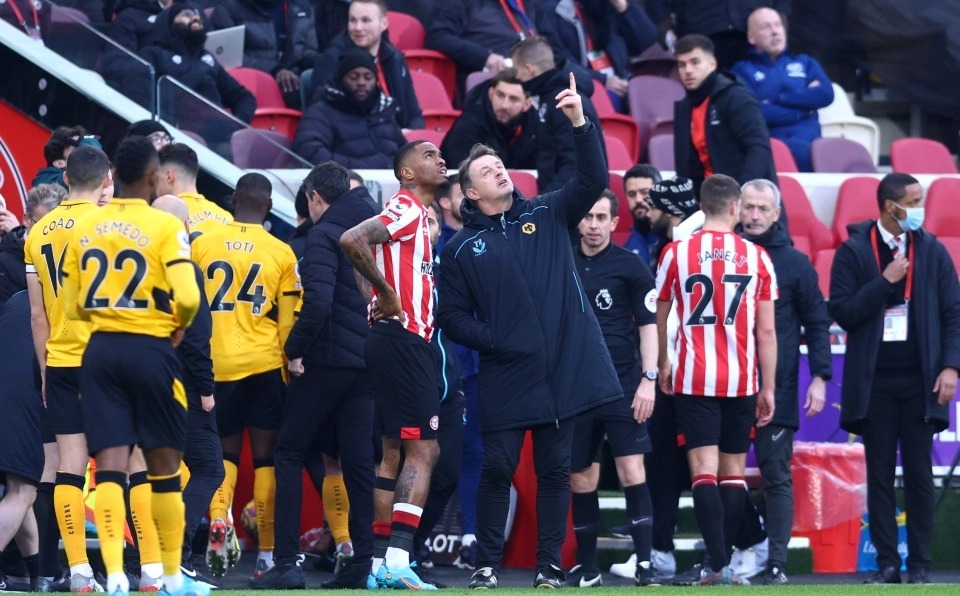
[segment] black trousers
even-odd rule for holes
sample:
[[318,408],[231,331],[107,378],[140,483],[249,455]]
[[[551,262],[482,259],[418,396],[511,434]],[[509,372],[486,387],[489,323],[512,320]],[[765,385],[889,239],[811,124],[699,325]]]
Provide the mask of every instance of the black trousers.
[[561,548],[565,537],[566,521],[570,504],[569,471],[573,431],[573,419],[555,425],[551,424],[525,429],[514,429],[483,433],[484,453],[477,503],[477,568],[488,566],[499,570],[503,555],[505,527],[509,510],[509,490],[513,476],[518,464],[526,430],[532,430],[534,463],[537,480],[537,508],[538,530],[537,563],[539,568],[560,564]]
[[905,506],[907,514],[908,569],[929,569],[931,564],[930,548],[933,528],[935,494],[933,480],[931,455],[934,426],[925,420],[926,408],[922,379],[918,371],[906,369],[877,369],[875,376],[866,419],[862,432],[867,467],[868,509],[870,521],[870,535],[876,547],[878,567],[900,566],[900,557],[897,550],[898,532],[895,517],[896,504],[894,487],[897,450],[899,445],[904,476]]
[[787,562],[788,547],[794,514],[793,484],[790,463],[793,452],[794,429],[770,424],[756,429],[754,447],[763,483],[766,529],[769,540],[769,564],[777,563],[782,569]]
[[429,493],[414,540],[415,545],[423,544],[430,535],[443,514],[450,498],[458,488],[461,471],[461,463],[465,430],[464,412],[466,403],[465,397],[458,393],[440,404],[439,425],[437,441],[440,449],[440,455],[432,471]]
[[677,445],[677,426],[675,401],[673,396],[667,396],[657,389],[654,415],[646,422],[653,449],[644,459],[645,470],[653,508],[653,536],[652,547],[659,551],[670,552],[674,550],[674,534],[678,519],[679,500],[683,491],[690,489],[690,471],[685,449]]
[[290,559],[299,553],[300,514],[302,506],[302,477],[306,458],[319,432],[335,428],[339,444],[340,462],[351,506],[350,532],[357,557],[371,557],[373,553],[373,539],[372,535],[374,474],[372,433],[374,411],[372,390],[364,370],[326,368],[306,363],[304,375],[293,379],[289,387],[274,455],[276,481],[275,546],[274,556],[276,560]]
[[190,409],[188,416],[186,447],[182,458],[190,473],[190,479],[183,491],[183,499],[185,507],[185,539],[183,545],[183,555],[186,560],[191,556],[191,546],[201,520],[206,513],[214,494],[224,479],[223,455],[214,412],[206,412],[201,409]]

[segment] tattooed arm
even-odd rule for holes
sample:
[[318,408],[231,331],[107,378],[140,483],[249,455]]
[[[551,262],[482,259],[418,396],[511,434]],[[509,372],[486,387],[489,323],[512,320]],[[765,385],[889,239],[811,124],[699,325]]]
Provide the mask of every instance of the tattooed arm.
[[378,291],[377,303],[374,309],[374,320],[390,317],[396,317],[402,319],[403,315],[399,297],[389,285],[375,262],[371,248],[373,246],[385,243],[392,239],[386,227],[378,217],[372,217],[345,232],[341,237],[340,244],[344,254],[355,268],[359,289],[369,301],[372,287],[376,287]]

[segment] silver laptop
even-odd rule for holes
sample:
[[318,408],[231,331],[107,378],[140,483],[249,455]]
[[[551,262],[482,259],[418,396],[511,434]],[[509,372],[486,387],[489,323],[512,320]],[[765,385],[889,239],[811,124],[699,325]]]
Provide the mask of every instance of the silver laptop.
[[242,66],[245,35],[245,25],[239,25],[232,27],[208,32],[204,47],[220,64],[223,68],[228,69]]

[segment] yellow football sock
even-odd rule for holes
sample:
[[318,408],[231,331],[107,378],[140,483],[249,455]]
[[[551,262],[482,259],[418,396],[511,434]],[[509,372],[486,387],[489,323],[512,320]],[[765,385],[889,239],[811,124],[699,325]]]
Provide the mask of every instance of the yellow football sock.
[[161,562],[161,553],[157,529],[153,521],[152,508],[152,490],[147,478],[147,472],[139,472],[130,475],[130,501],[129,506],[139,552],[141,565]]
[[329,524],[331,533],[337,545],[351,541],[349,530],[349,517],[350,505],[344,481],[342,475],[328,475],[324,479],[322,489],[322,497],[325,515]]
[[56,478],[56,482],[54,490],[54,502],[57,520],[67,557],[68,565],[72,567],[88,563],[86,547],[84,504],[83,491],[85,477],[58,471]]
[[271,461],[271,465],[255,466],[254,471],[254,486],[253,493],[257,514],[258,545],[260,552],[273,551],[275,542],[274,533],[275,507],[276,484],[275,469]]
[[124,494],[126,482],[126,473],[122,471],[98,470],[96,474],[97,486],[97,498],[95,515],[96,525],[102,558],[107,574],[123,573],[124,532],[126,517],[126,508],[124,498]]
[[237,463],[230,460],[224,459],[223,461],[225,473],[224,479],[220,486],[215,493],[210,506],[210,521],[218,519],[228,520],[228,511],[231,506],[237,480],[238,470]]
[[185,510],[180,489],[180,477],[179,473],[167,476],[149,476],[152,493],[152,513],[159,541],[160,557],[163,567],[164,577],[179,575],[185,524],[184,518]]

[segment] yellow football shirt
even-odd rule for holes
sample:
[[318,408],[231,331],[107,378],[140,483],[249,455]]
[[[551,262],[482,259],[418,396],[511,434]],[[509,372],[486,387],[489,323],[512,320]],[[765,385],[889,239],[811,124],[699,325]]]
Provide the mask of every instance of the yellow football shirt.
[[103,207],[89,212],[76,221],[67,250],[63,271],[63,284],[68,317],[90,319],[94,332],[119,332],[169,338],[176,328],[189,326],[199,305],[199,290],[190,256],[190,248],[185,226],[175,216],[154,209],[141,199],[114,199]]
[[66,248],[77,219],[92,210],[97,210],[96,204],[83,200],[66,200],[45,215],[31,228],[24,245],[24,257],[27,275],[35,274],[42,290],[43,303],[49,327],[49,337],[46,343],[47,355],[47,365],[55,367],[79,367],[91,332],[89,323],[67,319],[65,310],[61,276]]
[[200,194],[188,193],[182,193],[178,197],[185,202],[189,211],[189,216],[187,220],[191,232],[199,232],[204,233],[233,221],[233,216],[227,211]]
[[213,321],[211,353],[216,381],[234,381],[256,374],[280,368],[284,365],[282,348],[293,324],[294,312],[300,295],[301,287],[296,258],[290,247],[256,224],[234,222],[205,232],[194,240],[192,245],[194,260],[201,267]]

